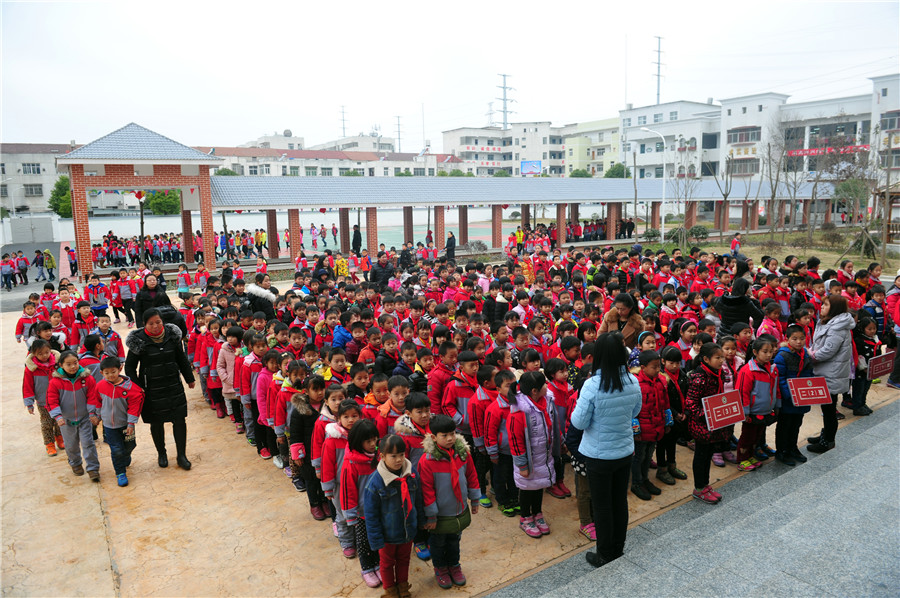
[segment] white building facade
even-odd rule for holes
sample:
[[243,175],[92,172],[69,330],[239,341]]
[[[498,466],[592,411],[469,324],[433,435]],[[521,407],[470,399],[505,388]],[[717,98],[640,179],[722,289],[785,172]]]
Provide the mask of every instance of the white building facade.
[[48,204],[51,192],[59,176],[66,173],[57,170],[56,158],[77,146],[73,144],[53,144],[7,143],[0,144],[0,205],[12,214],[26,212],[44,212],[49,210]]
[[506,170],[511,176],[532,176],[537,175],[564,176],[566,171],[566,153],[565,138],[576,131],[576,125],[553,127],[549,121],[536,122],[511,123],[506,131],[499,127],[464,127],[443,132],[443,150],[463,161],[463,172],[477,176],[492,176],[499,170]]

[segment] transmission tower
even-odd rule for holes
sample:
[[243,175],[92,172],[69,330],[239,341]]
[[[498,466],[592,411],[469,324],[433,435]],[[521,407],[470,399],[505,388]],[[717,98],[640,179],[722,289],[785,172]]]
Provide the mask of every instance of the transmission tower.
[[400,116],[395,116],[397,122],[396,127],[397,153],[401,152],[401,127]]
[[656,105],[660,105],[660,92],[661,70],[662,63],[661,62],[661,43],[662,37],[658,36],[655,36],[658,43],[656,52],[657,54],[657,59],[655,63],[657,67],[657,71],[655,76],[657,80]]
[[503,84],[497,87],[502,90],[502,98],[494,98],[501,101],[502,101],[503,107],[500,112],[503,114],[503,119],[502,126],[503,130],[508,130],[508,114],[514,114],[515,112],[508,109],[508,104],[516,101],[508,97],[508,92],[514,90],[514,88],[507,86],[506,81],[510,75],[504,74],[499,74],[502,78]]
[[346,137],[346,119],[345,106],[341,105],[341,113],[342,133],[342,137]]

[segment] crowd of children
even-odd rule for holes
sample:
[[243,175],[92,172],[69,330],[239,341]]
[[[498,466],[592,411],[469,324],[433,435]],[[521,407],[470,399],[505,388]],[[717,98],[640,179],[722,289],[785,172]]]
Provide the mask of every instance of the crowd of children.
[[[630,250],[603,248],[592,252],[535,250],[520,257],[514,246],[505,265],[466,264],[462,267],[420,254],[387,285],[356,280],[321,257],[315,267],[299,267],[292,286],[274,300],[275,319],[252,310],[239,260],[225,262],[222,277],[200,270],[192,277],[183,264],[176,278],[187,330],[186,354],[200,375],[202,394],[219,419],[228,420],[264,460],[270,460],[308,500],[312,518],[330,522],[343,556],[359,559],[362,578],[371,588],[383,584],[387,596],[409,596],[408,568],[411,554],[433,563],[437,584],[444,589],[467,583],[460,564],[460,537],[479,509],[496,507],[535,540],[551,532],[543,510],[544,493],[561,500],[573,495],[564,478],[572,474],[581,533],[596,539],[583,457],[577,452],[582,432],[570,424],[580,387],[591,374],[597,334],[609,332],[607,315],[620,300],[635,307],[641,327],[623,349],[643,391],[642,407],[633,423],[635,442],[630,491],[644,501],[662,492],[649,478],[670,486],[689,478],[676,464],[676,445],[692,448],[693,497],[713,505],[723,499],[709,484],[710,465],[752,471],[773,456],[787,466],[806,461],[797,444],[805,407],[793,404],[787,379],[812,376],[811,341],[823,300],[829,293],[845,296],[856,314],[854,383],[845,403],[858,415],[868,414],[866,364],[887,345],[894,345],[893,322],[900,322],[900,276],[887,291],[880,281],[881,267],[818,271],[818,260],[763,258],[760,270],[747,261],[691,249],[690,254],[643,251],[638,245]],[[48,455],[64,447],[76,474],[81,467],[80,443],[92,478],[100,479],[91,428],[102,422],[120,485],[124,485],[141,401],[140,389],[120,373],[124,350],[106,309],[124,308],[140,287],[142,271],[122,269],[109,286],[93,276],[83,292],[61,279],[57,296],[51,283],[26,303],[15,335],[28,343],[23,394],[30,413],[36,403]],[[739,390],[747,416],[736,439],[731,428],[708,429],[702,399],[729,390]],[[762,318],[724,326],[719,308],[722,295],[748,286]],[[766,443],[767,426],[775,424],[775,451]]]

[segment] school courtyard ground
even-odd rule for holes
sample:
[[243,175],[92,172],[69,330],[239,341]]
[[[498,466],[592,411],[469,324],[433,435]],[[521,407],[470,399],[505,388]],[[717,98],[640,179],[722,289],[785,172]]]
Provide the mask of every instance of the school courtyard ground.
[[[2,435],[2,592],[3,596],[378,596],[382,590],[367,588],[360,578],[358,561],[343,558],[328,523],[312,520],[306,499],[270,461],[262,461],[227,420],[218,420],[196,391],[189,391],[188,453],[193,469],[159,468],[147,425],[138,424],[138,443],[126,488],[117,487],[106,445],[100,443],[101,483],[73,475],[63,454],[48,459],[41,443],[38,416],[28,416],[20,397],[24,347],[11,341],[18,312],[0,314],[2,349],[0,428]],[[462,537],[462,563],[469,584],[446,595],[646,595],[893,595],[900,582],[896,568],[898,549],[898,392],[881,384],[872,388],[868,402],[876,414],[864,419],[848,415],[837,438],[837,448],[793,469],[771,461],[760,471],[739,475],[735,467],[713,468],[714,486],[725,495],[722,505],[710,506],[690,500],[691,481],[662,487],[663,494],[646,503],[629,496],[631,529],[624,559],[594,571],[582,559],[591,543],[578,532],[575,499],[544,498],[544,511],[553,533],[539,540],[529,539],[495,508],[480,511]],[[436,585],[430,565],[413,557],[410,578],[415,596],[444,595]],[[818,433],[822,419],[816,409],[805,420],[802,436]],[[678,466],[690,473],[691,452],[679,446]],[[735,562],[748,541],[749,563]],[[571,468],[566,471],[567,484],[574,489]],[[124,336],[129,331],[121,324],[115,328]],[[773,511],[757,511],[771,502]],[[794,555],[780,556],[790,546]]]

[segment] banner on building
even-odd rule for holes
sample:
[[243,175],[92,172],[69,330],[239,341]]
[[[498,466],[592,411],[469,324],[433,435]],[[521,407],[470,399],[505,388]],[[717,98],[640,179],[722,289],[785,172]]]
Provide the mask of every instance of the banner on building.
[[836,153],[844,154],[851,153],[866,152],[870,151],[870,145],[854,145],[837,148],[829,147],[788,150],[786,154],[790,157],[807,156],[815,156]]
[[521,161],[520,167],[520,171],[521,175],[526,176],[540,176],[542,172],[542,162],[539,160],[535,161]]

